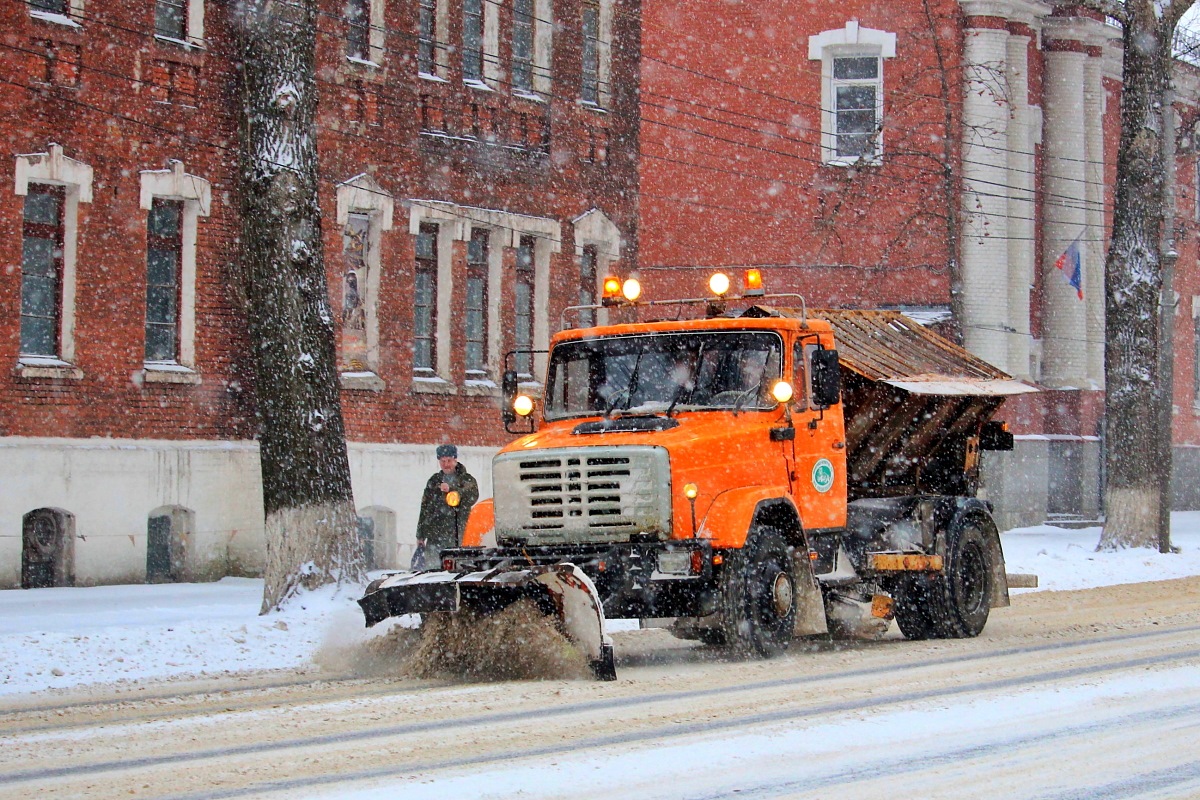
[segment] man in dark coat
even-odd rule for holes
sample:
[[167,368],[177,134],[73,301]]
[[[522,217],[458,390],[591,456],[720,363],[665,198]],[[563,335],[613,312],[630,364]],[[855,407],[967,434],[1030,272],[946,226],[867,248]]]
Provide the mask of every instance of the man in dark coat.
[[[476,480],[457,459],[458,451],[453,444],[441,444],[436,449],[440,470],[430,477],[423,492],[417,529],[418,552],[426,568],[437,568],[441,550],[459,546],[471,508],[479,498],[479,492]],[[455,507],[446,502],[451,492],[457,493],[458,502]],[[420,568],[415,562],[413,568]]]

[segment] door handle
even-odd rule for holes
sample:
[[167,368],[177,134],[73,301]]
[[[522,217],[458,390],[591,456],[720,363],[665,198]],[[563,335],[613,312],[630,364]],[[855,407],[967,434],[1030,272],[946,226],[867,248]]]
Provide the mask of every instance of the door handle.
[[846,448],[846,443],[843,441],[839,441],[832,444],[833,448],[838,450]]

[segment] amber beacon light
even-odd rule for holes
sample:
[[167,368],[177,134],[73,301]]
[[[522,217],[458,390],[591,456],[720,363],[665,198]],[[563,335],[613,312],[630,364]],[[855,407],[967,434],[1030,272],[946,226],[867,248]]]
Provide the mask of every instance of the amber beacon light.
[[763,280],[761,270],[754,268],[746,269],[744,276],[744,296],[762,296],[764,292]]

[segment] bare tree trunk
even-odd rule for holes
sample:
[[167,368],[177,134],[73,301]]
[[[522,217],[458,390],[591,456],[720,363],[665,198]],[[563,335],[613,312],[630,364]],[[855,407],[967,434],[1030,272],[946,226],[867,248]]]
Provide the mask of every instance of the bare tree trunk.
[[1169,500],[1170,487],[1161,481],[1161,437],[1171,438],[1170,425],[1164,431],[1158,411],[1161,398],[1159,306],[1163,276],[1160,256],[1165,210],[1164,182],[1165,168],[1161,138],[1166,134],[1164,112],[1173,55],[1170,49],[1177,17],[1158,18],[1153,0],[1130,0],[1124,5],[1122,118],[1112,239],[1106,261],[1106,420],[1105,454],[1107,477],[1105,500],[1106,521],[1097,549],[1155,546],[1161,505]]
[[962,344],[964,337],[965,315],[964,280],[962,269],[959,202],[962,186],[956,174],[956,162],[954,150],[954,141],[961,140],[962,132],[955,125],[954,112],[955,104],[951,86],[948,61],[930,0],[923,0],[923,10],[937,64],[937,72],[943,116],[942,154],[940,169],[942,173],[941,190],[946,211],[945,223],[949,264],[950,292],[950,309],[954,325],[952,333],[956,343]]
[[363,577],[363,559],[353,500],[335,360],[335,341],[324,268],[315,133],[316,92],[315,77],[316,0],[244,0],[234,12],[242,34],[241,180],[243,211],[241,250],[255,359],[261,466],[266,527],[266,556],[263,613],[276,609],[298,591],[334,582],[359,582]]

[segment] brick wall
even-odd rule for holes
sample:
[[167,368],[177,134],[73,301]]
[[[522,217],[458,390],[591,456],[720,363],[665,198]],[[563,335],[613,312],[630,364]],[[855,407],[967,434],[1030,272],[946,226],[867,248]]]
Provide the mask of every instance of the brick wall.
[[[0,232],[0,330],[0,436],[114,437],[240,439],[253,436],[254,389],[238,283],[237,94],[230,12],[225,3],[207,3],[203,50],[155,38],[153,2],[89,2],[76,27],[36,18],[22,2],[6,3],[0,10],[0,74],[13,77],[0,85],[0,137],[8,154],[0,159]],[[503,442],[495,395],[413,393],[411,344],[414,240],[408,229],[408,200],[416,198],[555,220],[561,224],[562,244],[551,258],[550,310],[575,302],[578,269],[570,221],[596,207],[622,232],[622,258],[636,261],[637,84],[639,29],[637,0],[614,2],[611,101],[606,111],[580,105],[580,3],[556,3],[551,91],[539,101],[514,97],[506,80],[512,12],[500,14],[500,71],[491,92],[466,86],[453,56],[444,82],[417,78],[415,62],[417,0],[382,0],[384,40],[375,67],[348,60],[342,4],[322,1],[318,27],[319,149],[328,276],[333,306],[340,307],[344,271],[335,197],[338,184],[364,172],[395,201],[394,227],[379,239],[379,388],[344,392],[349,437],[359,441],[495,445]],[[22,199],[12,191],[16,155],[46,152],[51,143],[94,170],[94,200],[79,205],[76,310],[76,377],[31,377],[18,370]],[[198,221],[196,301],[196,383],[152,383],[141,378],[145,318],[146,212],[139,204],[139,171],[167,169],[172,158],[212,185],[212,208]],[[465,247],[457,243],[452,264],[456,293],[451,306],[451,384],[461,373]],[[511,284],[503,282],[501,347],[511,346]],[[459,35],[461,3],[448,2],[451,43]],[[428,136],[435,107],[444,136]]]

